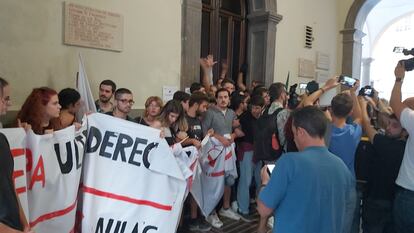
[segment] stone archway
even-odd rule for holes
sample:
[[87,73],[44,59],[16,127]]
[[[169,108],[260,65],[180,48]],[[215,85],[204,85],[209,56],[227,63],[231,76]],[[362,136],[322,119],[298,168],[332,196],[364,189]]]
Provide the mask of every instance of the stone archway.
[[342,65],[342,73],[359,79],[361,76],[362,50],[362,39],[365,35],[363,32],[363,27],[367,17],[369,13],[381,0],[355,0],[352,5],[348,13],[344,27],[344,29],[340,32],[343,36],[343,42]]
[[[253,79],[257,79],[263,81],[266,85],[270,85],[273,81],[274,77],[275,53],[276,35],[276,26],[282,20],[282,16],[277,14],[277,0],[248,0],[248,8],[247,17],[249,21],[248,27],[247,44],[247,61],[249,65],[249,71],[247,77],[248,84]],[[190,86],[193,81],[198,81],[199,71],[199,62],[201,46],[201,32],[202,0],[182,0],[182,33],[181,77],[180,84],[182,89]]]

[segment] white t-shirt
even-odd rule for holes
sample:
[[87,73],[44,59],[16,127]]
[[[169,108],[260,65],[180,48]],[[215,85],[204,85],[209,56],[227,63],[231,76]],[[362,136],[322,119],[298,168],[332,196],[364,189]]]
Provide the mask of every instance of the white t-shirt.
[[414,191],[414,111],[409,108],[405,108],[401,113],[400,120],[401,124],[407,131],[409,135],[410,135],[406,144],[403,160],[401,165],[396,183],[400,186],[404,188],[409,190]]

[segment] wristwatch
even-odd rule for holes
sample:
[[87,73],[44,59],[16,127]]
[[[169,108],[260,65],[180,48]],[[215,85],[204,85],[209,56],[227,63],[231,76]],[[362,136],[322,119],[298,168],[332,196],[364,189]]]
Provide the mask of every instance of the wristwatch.
[[398,77],[394,80],[397,82],[402,82],[403,80],[403,78],[399,77]]

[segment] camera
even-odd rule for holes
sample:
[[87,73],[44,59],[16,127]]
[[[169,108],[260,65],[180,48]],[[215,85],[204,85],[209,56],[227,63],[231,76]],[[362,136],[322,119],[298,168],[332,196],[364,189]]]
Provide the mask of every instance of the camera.
[[[401,52],[406,56],[410,55],[413,56],[414,56],[414,48],[410,49],[410,50],[400,47],[394,47],[394,52],[398,53],[402,53]],[[414,58],[410,58],[408,59],[398,61],[400,62],[404,62],[406,72],[407,71],[412,71],[414,68]]]
[[372,98],[374,96],[375,92],[375,90],[370,86],[368,85],[360,89],[359,94],[357,95],[362,96],[367,96]]

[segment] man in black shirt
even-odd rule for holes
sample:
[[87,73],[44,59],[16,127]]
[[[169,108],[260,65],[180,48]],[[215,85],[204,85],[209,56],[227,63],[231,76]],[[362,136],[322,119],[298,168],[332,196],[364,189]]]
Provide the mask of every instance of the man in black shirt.
[[237,149],[238,151],[238,158],[240,166],[240,176],[238,184],[237,195],[238,208],[239,214],[242,220],[246,222],[251,222],[253,220],[249,213],[250,196],[249,189],[253,175],[253,173],[257,184],[255,185],[260,185],[260,173],[261,165],[259,161],[255,162],[253,160],[253,136],[254,134],[253,129],[253,125],[255,121],[259,118],[262,112],[265,105],[265,99],[260,95],[256,95],[251,98],[250,103],[250,108],[241,115],[240,120],[241,128],[243,132],[244,136],[240,138]]
[[370,124],[370,120],[367,113],[367,102],[364,97],[360,97],[359,100],[361,107],[363,119],[363,128],[374,148],[374,152],[370,168],[368,174],[368,179],[365,198],[363,203],[362,224],[364,232],[373,233],[383,233],[394,232],[392,211],[395,192],[396,188],[395,181],[398,175],[405,149],[407,133],[402,127],[395,115],[390,115],[388,124],[386,128],[386,135],[382,135],[375,130]]
[[203,137],[202,123],[200,119],[200,116],[207,111],[209,97],[205,94],[200,92],[194,92],[191,96],[189,100],[189,107],[186,113],[186,118],[188,125],[188,129],[187,134],[189,137],[189,142],[198,148],[202,147],[200,143]]
[[105,114],[112,116],[122,119],[135,122],[128,114],[129,114],[134,104],[133,96],[132,92],[128,89],[124,88],[120,88],[115,91],[115,103],[116,103],[114,108],[113,111],[108,112]]
[[[208,103],[208,97],[204,93],[198,92],[194,92],[191,96],[189,100],[189,107],[186,113],[186,118],[188,125],[188,129],[187,134],[189,137],[183,144],[188,146],[192,145],[200,149],[201,147],[201,141],[203,138],[202,122],[201,124],[200,116],[207,111]],[[196,202],[190,192],[189,199],[190,197],[191,213],[191,219],[189,225],[189,229],[192,231],[201,231],[203,232],[208,231],[212,228],[202,217],[198,217],[198,207]]]

